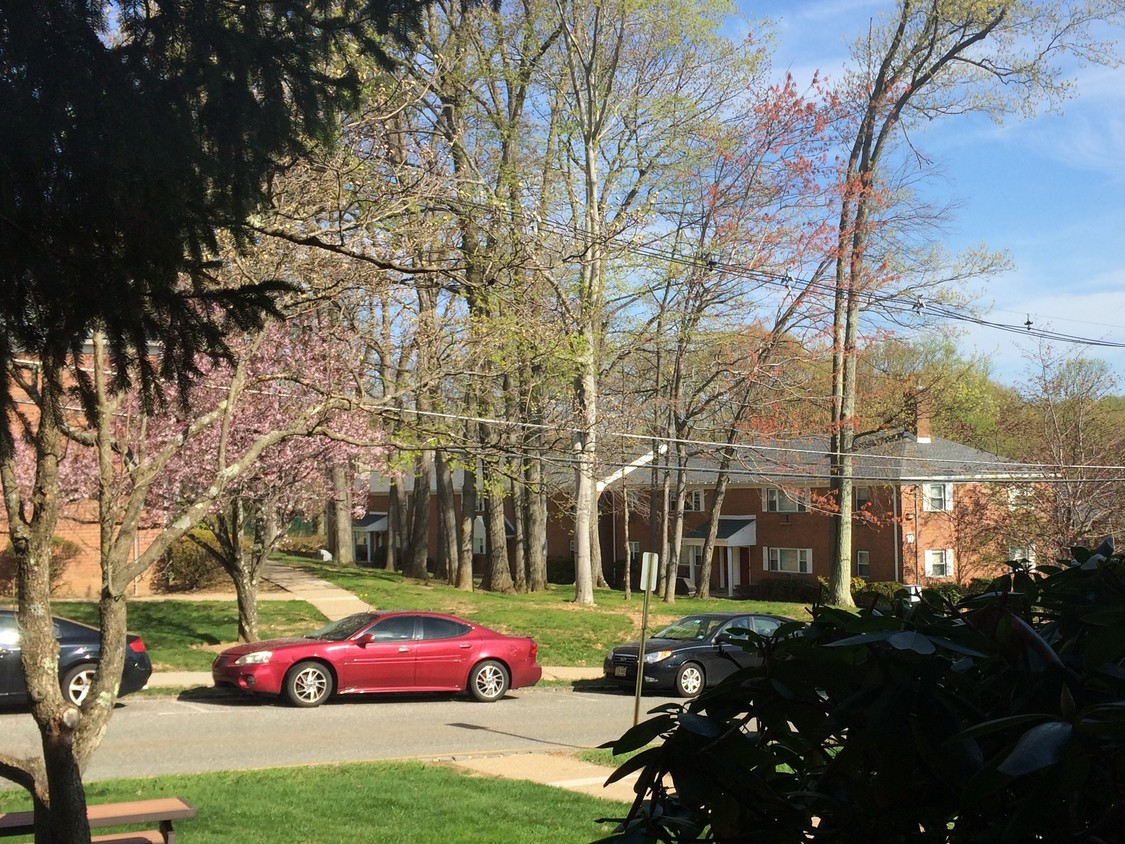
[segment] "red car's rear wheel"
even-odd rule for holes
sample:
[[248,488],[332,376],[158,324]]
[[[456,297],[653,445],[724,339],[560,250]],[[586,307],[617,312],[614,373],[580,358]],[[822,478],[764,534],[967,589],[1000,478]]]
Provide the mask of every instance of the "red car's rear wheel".
[[486,660],[475,666],[470,674],[469,681],[469,690],[475,699],[482,702],[491,702],[501,699],[509,688],[510,680],[507,670],[501,663],[493,660]]

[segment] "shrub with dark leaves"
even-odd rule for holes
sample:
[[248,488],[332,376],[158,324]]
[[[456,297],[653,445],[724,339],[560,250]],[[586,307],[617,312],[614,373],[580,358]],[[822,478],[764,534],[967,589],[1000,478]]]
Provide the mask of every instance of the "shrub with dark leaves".
[[868,610],[857,615],[824,606],[813,607],[813,622],[786,624],[771,638],[750,637],[765,658],[762,667],[745,669],[686,705],[665,705],[609,746],[618,754],[646,747],[615,772],[614,779],[639,769],[638,798],[610,841],[870,842],[1120,842],[1125,838],[1125,566],[1108,541],[1096,552],[1074,548],[1074,560],[1036,570],[1017,563],[985,592],[957,603],[900,603],[894,614]]

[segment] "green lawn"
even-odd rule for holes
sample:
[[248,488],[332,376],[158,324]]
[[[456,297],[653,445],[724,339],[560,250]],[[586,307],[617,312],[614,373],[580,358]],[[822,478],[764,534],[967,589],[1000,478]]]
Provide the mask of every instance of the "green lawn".
[[[438,765],[415,762],[386,762],[233,772],[97,782],[86,785],[89,804],[172,796],[182,797],[199,809],[197,818],[176,822],[177,839],[187,844],[224,844],[235,840],[244,844],[336,844],[348,841],[376,841],[386,844],[429,842],[473,842],[477,844],[561,844],[592,841],[612,832],[612,825],[595,823],[596,818],[625,816],[627,805],[534,783],[464,775]],[[0,811],[30,809],[30,802],[23,791],[4,791],[0,793]]]
[[[610,647],[639,636],[643,603],[641,593],[636,593],[626,602],[623,592],[605,589],[595,590],[595,607],[586,607],[574,603],[574,586],[551,585],[545,592],[517,594],[465,592],[435,581],[421,582],[404,578],[397,573],[283,557],[281,561],[299,566],[354,593],[373,606],[386,609],[426,609],[449,612],[502,631],[532,635],[539,644],[539,663],[546,665],[573,666],[599,666]],[[649,631],[693,612],[718,611],[765,612],[801,619],[808,619],[804,604],[735,600],[720,598],[701,600],[679,596],[672,605],[650,598]]]
[[[521,594],[464,592],[435,581],[422,582],[405,578],[398,573],[320,563],[303,558],[282,558],[283,562],[299,566],[354,593],[373,606],[386,609],[427,609],[460,615],[501,631],[534,636],[539,645],[539,663],[551,666],[600,666],[607,651],[616,644],[639,637],[643,602],[641,593],[634,593],[628,602],[620,591],[596,590],[594,608],[575,604],[573,586],[551,585],[545,592]],[[142,635],[157,670],[207,671],[219,646],[234,642],[238,631],[235,600],[199,600],[177,595],[163,601],[136,600],[129,603],[129,629]],[[689,613],[704,611],[741,611],[774,613],[800,619],[808,617],[804,605],[775,602],[740,601],[721,598],[699,600],[680,596],[671,604],[651,599],[648,630],[650,634],[664,624]],[[301,601],[260,600],[260,635],[264,639],[296,635],[321,627],[326,621],[316,609]],[[52,606],[57,614],[96,624],[96,603],[61,601]]]

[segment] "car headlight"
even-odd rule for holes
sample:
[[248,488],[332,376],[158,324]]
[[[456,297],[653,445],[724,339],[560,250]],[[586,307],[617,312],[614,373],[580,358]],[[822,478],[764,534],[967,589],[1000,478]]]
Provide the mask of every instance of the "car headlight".
[[272,651],[265,650],[253,652],[242,656],[235,660],[235,665],[246,665],[267,663],[272,658]]
[[644,660],[645,664],[652,664],[666,659],[671,656],[673,652],[668,650],[645,653]]

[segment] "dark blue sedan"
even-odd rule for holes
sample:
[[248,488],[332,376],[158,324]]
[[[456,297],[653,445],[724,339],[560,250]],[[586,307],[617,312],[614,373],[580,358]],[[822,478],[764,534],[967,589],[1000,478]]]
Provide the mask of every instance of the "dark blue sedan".
[[[747,630],[767,637],[789,619],[774,615],[738,613],[703,613],[684,617],[656,632],[645,643],[643,681],[643,689],[673,689],[680,697],[695,697],[706,687],[715,685],[742,667],[760,664],[762,657],[753,649],[746,650],[741,646],[749,639]],[[632,688],[636,685],[639,643],[634,641],[615,647],[604,660],[604,676],[608,681]]]
[[[59,675],[64,696],[76,705],[81,705],[89,690],[100,654],[100,632],[96,628],[63,618],[54,617],[55,634],[59,642]],[[0,610],[0,705],[16,705],[26,703],[28,699],[25,679],[21,659],[20,635],[15,612],[11,610]],[[145,688],[152,671],[152,665],[143,640],[137,635],[129,634],[119,696]]]

